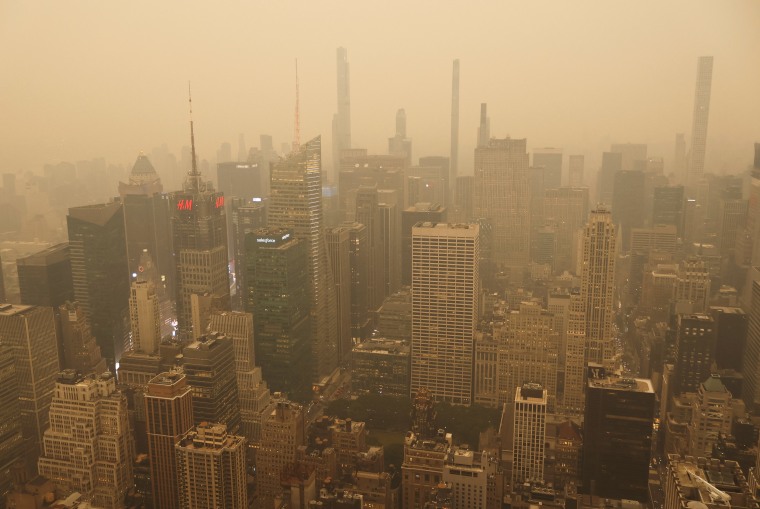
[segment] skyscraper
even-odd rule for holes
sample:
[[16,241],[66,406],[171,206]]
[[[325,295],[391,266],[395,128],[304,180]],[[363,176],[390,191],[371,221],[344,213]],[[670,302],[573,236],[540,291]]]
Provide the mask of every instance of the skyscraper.
[[175,447],[179,490],[180,506],[184,508],[211,509],[248,509],[245,452],[245,438],[228,433],[225,425],[205,422],[200,424],[180,438]]
[[[456,186],[458,174],[458,159],[459,137],[459,74],[460,72],[459,59],[453,60],[452,81],[451,123],[450,171],[450,176],[449,181],[452,186]],[[453,196],[453,190],[449,190],[450,196]]]
[[683,223],[684,190],[683,186],[654,187],[653,210],[652,221],[653,225],[662,224],[675,225],[679,233],[682,232]]
[[191,166],[182,190],[170,193],[171,226],[176,274],[176,301],[179,335],[181,339],[193,338],[191,295],[209,293],[218,299],[223,307],[228,307],[230,298],[228,270],[227,230],[223,193],[215,191],[211,183],[203,180],[196,163],[193,123],[192,116],[190,121],[191,137]]
[[338,323],[338,349],[339,365],[344,366],[348,365],[353,345],[351,326],[351,307],[352,295],[350,254],[351,250],[349,229],[345,226],[328,229],[325,233],[328,254],[334,278],[336,295],[336,304]]
[[396,127],[395,136],[388,138],[388,154],[404,158],[407,166],[411,166],[412,162],[412,140],[407,138],[406,123],[406,116],[404,108],[397,110],[396,117]]
[[540,384],[532,383],[527,383],[516,387],[514,396],[513,451],[512,480],[512,487],[525,482],[543,482],[544,476],[546,415],[547,409],[547,392]]
[[613,195],[612,220],[619,230],[618,234],[623,252],[628,252],[630,245],[631,229],[643,226],[645,212],[644,207],[645,185],[645,177],[643,171],[623,170],[615,174],[613,188]]
[[691,144],[689,149],[687,179],[687,188],[693,193],[697,183],[704,173],[706,145],[712,80],[713,56],[703,56],[698,59],[691,139]]
[[147,425],[148,448],[150,461],[151,486],[153,497],[153,507],[165,509],[183,509],[179,497],[175,445],[193,426],[193,409],[191,388],[187,385],[186,376],[180,373],[163,373],[150,380],[145,398]]
[[364,225],[367,229],[369,264],[369,271],[367,280],[368,292],[368,306],[371,311],[378,310],[385,297],[385,260],[383,256],[385,251],[383,243],[384,237],[381,228],[381,213],[379,208],[377,187],[361,186],[357,192],[356,199],[356,221]]
[[93,333],[109,366],[115,364],[127,345],[129,328],[128,320],[129,281],[123,205],[117,201],[109,203],[70,208],[67,218],[74,295],[89,319]]
[[526,139],[492,139],[475,149],[475,168],[474,197],[475,217],[489,220],[492,227],[491,256],[497,264],[512,267],[523,267],[528,265],[530,250],[530,191],[528,175],[528,155],[526,151]]
[[50,410],[50,427],[44,432],[44,454],[39,460],[39,474],[53,480],[60,493],[68,494],[78,492],[92,500],[93,505],[107,509],[120,509],[124,507],[124,498],[132,483],[133,448],[131,431],[128,420],[126,398],[116,387],[115,377],[109,372],[98,375],[84,376],[73,370],[64,370],[58,377]]
[[341,151],[351,148],[350,76],[349,64],[347,60],[347,49],[340,47],[336,49],[337,73],[337,113],[334,115],[332,128],[333,134],[333,167],[336,173],[340,167]]
[[412,338],[411,393],[416,393],[422,388],[427,388],[436,400],[470,406],[472,396],[474,341],[473,335],[478,316],[479,280],[479,227],[475,225],[454,225],[427,223],[420,223],[413,228],[412,255],[412,305],[413,309]]
[[13,359],[17,384],[21,419],[27,465],[31,467],[35,464],[41,448],[43,434],[49,423],[49,410],[59,366],[57,347],[55,318],[52,308],[0,304],[0,335],[3,347],[9,351]]
[[83,375],[94,374],[100,375],[106,371],[106,364],[101,355],[101,350],[92,334],[89,322],[81,306],[76,302],[67,302],[59,308],[63,352],[63,368],[73,370]]
[[18,273],[21,304],[57,307],[74,298],[72,279],[70,252],[68,243],[61,243],[37,253],[16,260]]
[[532,166],[544,168],[544,189],[550,189],[559,188],[562,184],[562,168],[563,154],[561,148],[546,147],[548,148],[534,148]]
[[295,237],[306,243],[308,254],[307,260],[311,306],[311,350],[314,361],[313,379],[320,380],[331,375],[337,366],[337,314],[333,278],[327,258],[323,227],[322,204],[321,137],[316,137],[300,147],[278,163],[273,164],[271,172],[271,194],[269,210],[269,226],[274,228],[291,229]]
[[610,366],[615,358],[613,335],[615,301],[614,297],[615,269],[618,246],[617,232],[608,209],[600,207],[590,213],[589,220],[583,231],[582,264],[580,299],[583,307],[585,338],[585,363],[591,362]]
[[131,337],[132,349],[149,354],[155,354],[161,341],[161,318],[158,298],[153,283],[149,281],[135,281],[131,284],[129,305],[130,309]]
[[716,334],[715,323],[711,316],[703,314],[678,315],[675,355],[676,356],[673,383],[673,394],[680,394],[686,392],[697,392],[701,383],[710,376],[715,349]]
[[544,196],[544,208],[543,212],[545,224],[551,225],[555,233],[555,244],[554,263],[555,273],[561,273],[566,270],[573,271],[573,253],[577,253],[577,231],[583,227],[588,218],[589,202],[589,189],[584,187],[577,188],[567,187],[561,187],[554,189],[547,189]]
[[25,453],[20,412],[18,384],[14,366],[14,357],[10,349],[4,346],[0,346],[0,418],[3,425],[0,429],[0,496],[3,500],[12,486],[12,477],[11,472],[17,462],[23,459]]
[[569,187],[580,187],[584,185],[584,171],[585,159],[583,155],[569,155]]
[[371,335],[371,322],[368,303],[369,299],[368,285],[369,271],[369,256],[367,228],[359,223],[343,223],[349,234],[349,260],[351,268],[351,332],[354,343],[361,342]]
[[477,147],[484,147],[488,146],[490,139],[490,119],[487,115],[487,103],[481,103],[480,116],[480,122],[478,130]]
[[621,153],[617,152],[603,152],[602,157],[602,165],[597,176],[597,186],[596,190],[598,202],[611,206],[613,203],[613,194],[615,174],[621,170],[623,157]]
[[427,222],[436,223],[445,222],[447,217],[447,209],[440,204],[424,203],[418,203],[405,209],[402,213],[401,238],[401,283],[404,285],[412,285],[412,231],[414,226],[420,222]]

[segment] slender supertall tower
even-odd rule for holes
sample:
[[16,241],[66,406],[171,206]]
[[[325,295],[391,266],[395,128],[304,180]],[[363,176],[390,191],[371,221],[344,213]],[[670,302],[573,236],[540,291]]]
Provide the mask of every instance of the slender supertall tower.
[[272,165],[271,174],[271,193],[268,217],[270,228],[291,229],[295,237],[307,244],[310,287],[312,348],[315,381],[331,374],[337,368],[337,315],[333,276],[327,257],[325,238],[323,233],[321,151],[321,137],[318,136],[302,145],[282,160]]
[[704,173],[706,145],[712,77],[713,61],[713,56],[703,56],[698,59],[697,73],[690,149],[689,156],[689,165],[687,175],[687,188],[693,190],[697,183]]
[[484,147],[488,146],[490,138],[490,119],[487,115],[487,103],[481,103],[480,124],[478,130],[478,140],[477,147]]
[[334,116],[333,121],[333,163],[334,173],[333,177],[337,178],[337,172],[340,166],[340,155],[342,150],[351,148],[351,130],[349,65],[347,59],[347,50],[342,47],[338,47],[336,52],[337,56],[337,112]]
[[191,167],[182,190],[170,193],[171,223],[174,257],[176,268],[176,301],[179,332],[180,339],[190,339],[192,335],[192,320],[191,295],[209,293],[220,300],[223,307],[228,307],[230,296],[229,291],[226,219],[223,194],[214,190],[213,185],[203,180],[197,166],[192,115],[192,102],[190,97]]
[[[453,61],[452,86],[451,119],[451,138],[450,161],[450,176],[449,181],[452,188],[457,181],[458,169],[458,153],[459,131],[459,79],[460,73],[459,58]],[[450,190],[451,195],[453,195],[453,190]]]

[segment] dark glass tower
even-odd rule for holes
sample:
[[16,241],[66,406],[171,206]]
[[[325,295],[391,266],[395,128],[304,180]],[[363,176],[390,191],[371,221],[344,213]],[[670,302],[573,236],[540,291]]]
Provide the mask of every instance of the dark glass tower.
[[17,264],[21,302],[28,305],[48,306],[56,308],[75,298],[72,282],[70,251],[68,243],[62,243],[26,257],[17,259]]
[[700,384],[710,376],[713,359],[715,355],[716,341],[716,331],[715,322],[711,316],[704,314],[685,314],[678,316],[676,347],[676,356],[673,385],[674,394],[680,394],[684,392],[698,392]]

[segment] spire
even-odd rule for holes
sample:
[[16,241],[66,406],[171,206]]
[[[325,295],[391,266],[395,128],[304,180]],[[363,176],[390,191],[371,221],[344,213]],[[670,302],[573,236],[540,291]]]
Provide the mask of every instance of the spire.
[[191,169],[188,175],[190,183],[195,190],[199,189],[200,178],[200,174],[197,167],[197,163],[195,146],[194,135],[194,130],[192,112],[192,99],[191,95],[190,82],[188,82],[189,105],[190,123],[191,145]]
[[296,92],[295,115],[294,127],[293,152],[297,151],[300,147],[300,115],[299,92],[298,70],[297,63],[297,59],[295,60],[296,82]]

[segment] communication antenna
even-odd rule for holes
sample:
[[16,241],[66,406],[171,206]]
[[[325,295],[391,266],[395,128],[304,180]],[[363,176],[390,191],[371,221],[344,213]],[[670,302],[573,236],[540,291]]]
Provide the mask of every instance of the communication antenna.
[[296,84],[295,88],[296,94],[295,110],[294,129],[294,137],[292,145],[293,151],[297,151],[300,147],[300,108],[298,71],[297,58],[295,61],[295,70]]

